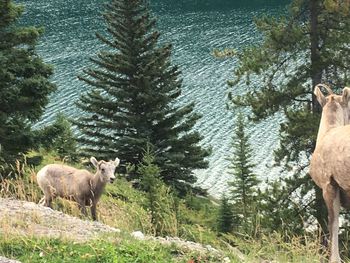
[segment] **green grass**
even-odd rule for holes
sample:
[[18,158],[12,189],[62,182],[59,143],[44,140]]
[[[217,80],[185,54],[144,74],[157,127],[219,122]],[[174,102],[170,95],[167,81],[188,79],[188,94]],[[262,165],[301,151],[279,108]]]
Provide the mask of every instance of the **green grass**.
[[77,263],[83,262],[90,263],[106,263],[110,262],[121,263],[128,263],[132,262],[139,263],[147,263],[151,262],[158,263],[182,262],[186,263],[192,260],[201,258],[199,262],[221,262],[222,259],[217,259],[196,253],[184,251],[179,249],[175,246],[163,246],[155,242],[147,241],[126,240],[113,242],[102,240],[95,240],[85,243],[74,243],[57,239],[42,239],[17,237],[13,238],[2,238],[0,234],[0,255],[19,260],[24,263],[26,262],[31,263],[41,262],[60,263],[64,262]]

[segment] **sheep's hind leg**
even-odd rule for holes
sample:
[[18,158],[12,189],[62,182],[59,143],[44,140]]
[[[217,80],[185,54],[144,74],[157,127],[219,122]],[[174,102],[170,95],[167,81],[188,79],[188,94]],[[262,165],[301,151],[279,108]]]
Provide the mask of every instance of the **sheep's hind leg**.
[[92,218],[94,221],[97,221],[96,207],[96,203],[92,203],[91,207],[90,207]]
[[79,200],[78,202],[78,206],[80,210],[84,216],[87,216],[87,211],[85,205],[85,200]]

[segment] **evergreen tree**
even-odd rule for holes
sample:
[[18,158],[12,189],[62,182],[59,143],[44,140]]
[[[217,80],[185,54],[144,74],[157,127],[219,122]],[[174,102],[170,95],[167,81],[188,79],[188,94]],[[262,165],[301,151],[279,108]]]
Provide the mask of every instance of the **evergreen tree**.
[[232,206],[229,202],[229,198],[225,195],[223,195],[220,201],[221,201],[218,213],[217,223],[218,225],[218,232],[223,233],[229,233],[233,231],[235,220]]
[[110,156],[120,156],[124,163],[138,164],[142,159],[143,150],[148,142],[152,144],[156,152],[155,162],[161,169],[161,178],[167,183],[175,186],[180,190],[196,181],[192,169],[207,168],[207,162],[203,159],[209,155],[209,151],[202,148],[199,144],[202,138],[199,133],[191,130],[200,116],[194,112],[194,103],[180,106],[176,103],[181,93],[182,82],[179,77],[180,73],[178,66],[171,66],[171,44],[158,45],[159,33],[154,29],[156,21],[150,14],[146,0],[114,0],[107,5],[107,11],[104,15],[107,25],[109,37],[97,34],[98,38],[110,48],[108,50],[99,52],[97,58],[91,59],[96,67],[85,70],[86,75],[78,77],[93,88],[82,96],[77,106],[85,112],[85,116],[80,118],[77,123],[82,135],[81,140],[83,153],[87,155],[92,154],[100,158],[110,158]]
[[0,111],[0,132],[1,156],[0,160],[4,162],[12,162],[17,158],[19,153],[24,153],[34,145],[33,133],[31,129],[31,124],[38,120],[48,102],[48,95],[55,90],[55,86],[49,82],[49,78],[52,74],[52,67],[44,63],[42,59],[36,54],[35,47],[39,38],[43,31],[42,29],[33,27],[18,27],[17,22],[23,12],[23,7],[15,4],[12,0],[2,0],[0,3]]
[[254,165],[252,162],[252,151],[249,143],[249,139],[244,130],[244,120],[242,114],[239,114],[237,118],[236,128],[232,146],[233,146],[234,150],[233,156],[229,159],[231,163],[230,167],[233,179],[230,183],[232,196],[232,200],[234,204],[234,214],[243,218],[247,223],[251,218],[252,214],[256,207],[259,181],[256,176],[252,171]]
[[[276,180],[269,180],[266,182],[266,186],[260,194],[260,201],[258,205],[259,211],[259,231],[267,234],[275,231],[287,237],[299,235],[302,236],[306,234],[305,231],[304,224],[310,223],[307,219],[307,204],[301,205],[298,201],[291,197],[291,192],[294,190],[289,187],[296,184],[294,183],[299,180],[303,181],[304,180],[297,177],[299,176],[294,176],[286,180],[285,178],[279,178]],[[287,181],[294,181],[292,184]]]
[[62,114],[60,113],[56,115],[54,123],[38,131],[37,137],[38,145],[43,148],[47,150],[52,150],[56,152],[60,158],[65,159],[69,161],[76,160],[77,154],[77,142],[75,137],[72,131],[72,126],[69,120]]
[[160,236],[170,235],[173,236],[177,235],[177,219],[175,209],[175,201],[169,187],[165,186],[165,185],[160,178],[160,168],[154,164],[155,157],[151,152],[149,146],[145,151],[142,163],[139,164],[139,171],[141,175],[141,181],[142,187],[146,194],[148,201],[148,205],[147,207],[150,212],[151,217],[151,221],[154,228],[155,235]]
[[[238,54],[239,60],[239,65],[235,70],[235,79],[230,81],[230,85],[242,85],[244,81],[249,88],[248,93],[240,96],[230,96],[235,105],[250,106],[254,115],[254,120],[258,121],[266,118],[278,112],[283,112],[285,119],[280,126],[280,145],[276,152],[276,161],[289,167],[298,164],[301,170],[309,165],[302,160],[309,159],[314,149],[321,109],[313,93],[316,84],[331,82],[337,87],[341,88],[349,82],[350,48],[348,44],[350,40],[350,17],[349,12],[344,12],[348,7],[348,1],[326,0],[294,0],[290,6],[288,15],[278,18],[264,16],[256,21],[257,28],[262,33],[263,39],[262,43],[248,48]],[[326,211],[323,204],[322,192],[316,187],[316,202],[310,202],[316,206],[308,211],[315,211],[314,215],[324,230],[326,229]],[[310,185],[309,176],[298,171],[299,180],[289,182],[290,194],[294,194],[299,191],[305,192]],[[258,82],[251,82],[255,78]]]

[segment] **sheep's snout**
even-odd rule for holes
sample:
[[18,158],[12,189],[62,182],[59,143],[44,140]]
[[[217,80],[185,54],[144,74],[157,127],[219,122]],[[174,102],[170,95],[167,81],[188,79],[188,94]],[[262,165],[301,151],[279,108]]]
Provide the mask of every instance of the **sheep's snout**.
[[111,176],[109,180],[111,184],[115,181],[116,177],[114,176],[112,176],[112,178]]

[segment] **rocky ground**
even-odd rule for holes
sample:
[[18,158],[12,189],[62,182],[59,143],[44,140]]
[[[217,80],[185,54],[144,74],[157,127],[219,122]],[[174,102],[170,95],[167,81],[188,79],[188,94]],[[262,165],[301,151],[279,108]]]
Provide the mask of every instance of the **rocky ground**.
[[0,256],[0,263],[21,263],[19,261],[8,259]]
[[28,202],[11,199],[4,199],[0,198],[0,231],[4,233],[17,233],[23,235],[34,235],[32,236],[72,239],[76,241],[84,241],[95,237],[101,234],[106,233],[120,232],[120,229],[113,228],[98,222],[89,221],[70,216],[61,212],[53,210],[47,207],[41,206],[31,202]]

